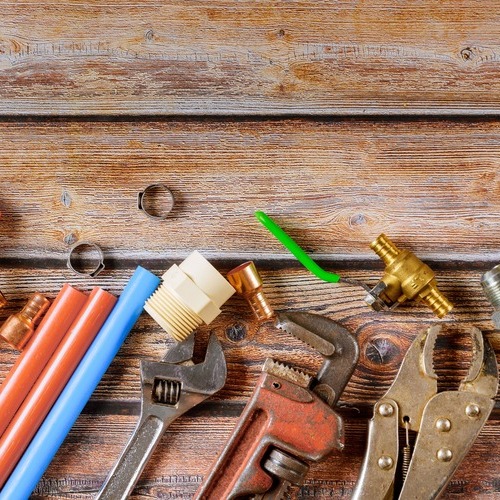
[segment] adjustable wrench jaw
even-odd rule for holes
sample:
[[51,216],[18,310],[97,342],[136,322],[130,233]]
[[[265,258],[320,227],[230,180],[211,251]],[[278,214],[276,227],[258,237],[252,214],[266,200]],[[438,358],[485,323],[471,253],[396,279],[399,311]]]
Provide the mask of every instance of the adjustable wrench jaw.
[[263,468],[263,463],[272,451],[276,449],[287,453],[300,460],[319,460],[325,457],[334,449],[343,449],[343,426],[341,418],[316,395],[306,388],[269,373],[263,372],[252,397],[245,408],[235,429],[232,436],[203,483],[195,495],[196,499],[222,500],[254,495],[258,497],[272,489],[276,479],[271,473]]
[[115,466],[109,475],[97,497],[98,500],[124,500],[130,495],[146,464],[170,423],[196,405],[203,401],[223,387],[226,376],[226,364],[222,348],[214,333],[210,338],[204,362],[194,366],[190,360],[192,356],[194,341],[192,337],[172,348],[161,362],[141,361],[141,388],[142,392],[141,407],[141,416],[136,428],[126,447]]
[[169,423],[220,390],[225,384],[227,369],[225,359],[222,348],[215,334],[211,334],[204,362],[194,365],[191,361],[194,344],[193,335],[185,341],[177,344],[168,352],[164,359],[168,359],[173,361],[159,361],[141,360],[141,367],[142,415],[154,415]]

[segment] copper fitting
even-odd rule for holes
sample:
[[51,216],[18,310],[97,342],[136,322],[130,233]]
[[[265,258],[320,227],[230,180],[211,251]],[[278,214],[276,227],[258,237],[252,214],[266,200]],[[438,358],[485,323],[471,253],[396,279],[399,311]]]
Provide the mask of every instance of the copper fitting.
[[263,292],[262,288],[263,282],[253,262],[249,261],[238,266],[227,273],[227,278],[231,285],[236,289],[237,293],[245,298],[249,304],[254,314],[258,321],[265,321],[274,317],[274,312]]
[[36,326],[49,307],[50,301],[39,293],[35,293],[28,301],[20,312],[9,317],[4,323],[0,329],[0,336],[8,343],[17,350],[21,351],[29,340],[33,334]]
[[369,245],[383,261],[386,266],[384,275],[380,281],[370,292],[365,300],[375,309],[380,309],[385,306],[390,309],[407,300],[414,300],[419,301],[427,305],[437,317],[442,318],[454,307],[438,289],[434,272],[411,252],[398,249],[386,235],[382,234]]

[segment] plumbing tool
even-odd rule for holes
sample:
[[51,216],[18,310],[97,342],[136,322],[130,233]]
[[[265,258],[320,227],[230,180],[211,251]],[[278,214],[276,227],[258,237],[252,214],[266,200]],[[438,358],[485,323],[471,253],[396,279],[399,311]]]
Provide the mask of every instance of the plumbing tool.
[[333,409],[351,376],[357,362],[359,351],[356,340],[347,330],[328,318],[303,312],[277,314],[276,325],[302,340],[318,351],[324,358],[323,364],[316,376],[312,377],[293,367],[267,358],[253,394],[246,406],[230,439],[195,495],[196,499],[222,500],[250,496],[259,499],[281,499],[290,485],[301,485],[309,468],[308,461],[319,461],[336,449],[342,449],[344,437],[342,419]]
[[140,420],[132,436],[117,463],[111,472],[96,499],[103,500],[115,500],[128,498],[148,461],[169,425],[176,419],[224,387],[227,372],[225,359],[222,348],[215,334],[211,334],[204,362],[194,365],[192,361],[194,342],[194,335],[189,336],[188,339],[173,346],[167,353],[162,361],[141,361],[141,386],[142,392]]
[[[456,391],[437,392],[437,377],[433,368],[433,353],[435,341],[441,327],[433,326],[418,335],[407,352],[395,380],[387,392],[375,405],[373,417],[369,424],[368,447],[361,470],[360,477],[354,491],[353,500],[382,500],[397,498],[401,500],[418,499],[434,499],[439,497],[472,445],[491,412],[498,387],[498,369],[494,352],[489,342],[477,328],[471,327],[470,332],[472,338],[473,356],[469,372]],[[406,445],[402,448],[401,478],[397,477],[399,449],[399,428],[406,429]],[[417,431],[417,438],[412,452],[408,431]],[[399,481],[403,485],[398,492]]]

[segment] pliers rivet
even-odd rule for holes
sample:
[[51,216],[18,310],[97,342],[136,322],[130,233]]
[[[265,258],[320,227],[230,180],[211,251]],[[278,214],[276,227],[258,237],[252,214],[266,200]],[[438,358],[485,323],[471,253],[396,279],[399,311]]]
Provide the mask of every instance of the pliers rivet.
[[437,455],[438,460],[439,460],[443,462],[448,462],[452,460],[453,454],[451,450],[447,448],[442,448],[438,450]]
[[481,411],[478,405],[473,403],[468,405],[467,406],[465,412],[468,417],[475,418],[479,417]]
[[451,423],[449,419],[445,418],[441,418],[437,420],[435,425],[436,425],[437,430],[441,432],[446,432],[450,431],[451,427]]
[[388,403],[384,403],[380,405],[379,410],[380,415],[385,416],[383,417],[392,416],[394,412],[394,410],[393,406]]
[[378,464],[380,468],[384,470],[388,470],[392,468],[394,463],[393,459],[389,456],[381,456],[378,461]]

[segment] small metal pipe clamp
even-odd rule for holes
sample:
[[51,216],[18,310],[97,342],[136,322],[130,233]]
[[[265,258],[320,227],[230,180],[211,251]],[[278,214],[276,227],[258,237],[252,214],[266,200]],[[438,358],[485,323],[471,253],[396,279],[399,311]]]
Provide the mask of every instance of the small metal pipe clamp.
[[[97,244],[91,242],[83,241],[75,244],[71,249],[67,259],[67,267],[72,271],[77,274],[84,276],[95,277],[105,268],[104,261],[104,257],[103,253],[101,249]],[[81,271],[74,267],[72,259],[74,254],[75,250],[82,246],[86,246],[90,247],[97,252],[98,256],[95,267],[89,272]]]
[[[155,184],[152,184],[148,186],[142,191],[138,193],[137,199],[138,209],[142,211],[150,218],[156,220],[163,220],[167,218],[169,214],[172,210],[174,206],[174,197],[172,192],[166,185],[159,183]],[[151,212],[148,208],[145,208],[145,199],[148,193],[150,193],[156,189],[161,189],[164,193],[166,197],[166,207],[163,213],[159,214]]]

